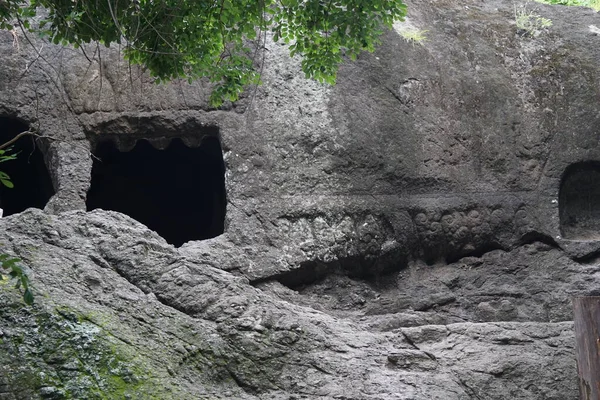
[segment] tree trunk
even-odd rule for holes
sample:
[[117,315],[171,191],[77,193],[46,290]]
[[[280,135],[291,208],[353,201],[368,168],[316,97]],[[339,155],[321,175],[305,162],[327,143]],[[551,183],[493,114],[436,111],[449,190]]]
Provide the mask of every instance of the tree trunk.
[[576,350],[580,395],[580,400],[600,400],[600,297],[580,297],[574,299],[574,323],[576,343]]

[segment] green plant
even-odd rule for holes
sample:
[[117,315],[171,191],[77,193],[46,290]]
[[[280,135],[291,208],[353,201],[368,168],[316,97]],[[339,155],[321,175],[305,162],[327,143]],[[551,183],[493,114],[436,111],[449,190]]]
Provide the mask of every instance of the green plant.
[[[23,299],[26,304],[30,305],[34,303],[34,298],[29,286],[29,280],[28,276],[22,267],[16,263],[22,261],[17,258],[12,258],[6,254],[0,254],[0,265],[2,269],[8,271],[8,277],[12,279],[16,279],[16,283],[15,288],[18,289],[22,287],[24,291],[23,294]],[[7,279],[3,275],[0,269],[0,281]]]
[[515,5],[515,20],[517,28],[521,31],[528,35],[532,36],[536,36],[543,30],[548,28],[552,25],[552,21],[549,19],[541,16],[523,7],[517,8]]
[[[4,150],[0,149],[0,163],[16,159],[16,154],[10,154],[11,149],[10,148],[6,150]],[[2,171],[0,171],[0,183],[8,188],[12,188],[15,186],[14,185],[10,179],[9,175]]]
[[[34,299],[31,291],[29,287],[29,279],[22,267],[17,264],[21,260],[17,258],[12,258],[6,254],[0,254],[0,281],[5,280],[2,270],[8,270],[8,277],[18,280],[15,286],[18,290],[22,286],[24,290],[23,297],[24,302],[29,305],[33,304]],[[16,154],[10,154],[11,149],[10,148],[6,150],[0,149],[0,162],[4,162],[16,159]],[[8,188],[13,188],[14,186],[7,173],[0,170],[0,183]]]
[[216,85],[210,100],[214,106],[226,100],[235,100],[246,85],[259,83],[260,74],[257,70],[257,54],[265,45],[266,31],[271,31],[274,41],[288,42],[291,55],[302,56],[302,69],[307,76],[321,82],[334,83],[339,65],[345,55],[354,60],[361,51],[373,51],[383,32],[406,15],[406,7],[401,0],[173,0],[106,0],[101,2],[89,0],[68,1],[60,0],[0,0],[0,27],[13,28],[12,18],[22,27],[45,35],[56,44],[70,44],[79,48],[93,41],[104,45],[119,44],[127,60],[134,64],[144,65],[158,83],[177,78],[195,79],[207,76]]
[[540,3],[555,5],[576,6],[580,6],[592,8],[596,11],[600,11],[600,0],[534,0]]
[[420,44],[428,39],[427,38],[426,34],[429,30],[422,30],[411,28],[404,30],[400,30],[399,34],[409,43],[416,44]]

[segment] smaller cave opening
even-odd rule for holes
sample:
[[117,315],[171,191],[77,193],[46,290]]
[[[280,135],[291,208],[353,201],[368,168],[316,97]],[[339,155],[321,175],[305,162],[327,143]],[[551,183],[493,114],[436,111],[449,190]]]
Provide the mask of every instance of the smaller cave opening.
[[168,242],[176,246],[180,246],[187,241],[213,238],[223,233],[226,207],[225,182],[225,169],[220,142],[217,137],[207,136],[202,141],[199,147],[187,147],[180,138],[172,139],[169,145],[163,150],[156,149],[146,139],[138,140],[132,150],[125,152],[120,151],[112,140],[98,143],[94,152],[91,185],[87,195],[87,211],[99,208],[124,213],[142,223],[159,234]]
[[566,169],[561,181],[559,192],[559,209],[560,229],[562,238],[576,240],[600,240],[600,162],[594,161],[589,161],[571,165]]
[[[8,154],[16,155],[16,159],[0,162],[0,170],[8,175],[14,187],[10,188],[0,183],[0,206],[3,210],[3,215],[7,216],[22,212],[28,208],[36,208],[43,209],[55,193],[50,174],[46,166],[43,154],[38,145],[36,137],[29,135],[24,135],[18,139],[6,149]],[[14,118],[0,117],[0,144],[4,144],[13,139],[19,134],[29,129],[26,124]]]

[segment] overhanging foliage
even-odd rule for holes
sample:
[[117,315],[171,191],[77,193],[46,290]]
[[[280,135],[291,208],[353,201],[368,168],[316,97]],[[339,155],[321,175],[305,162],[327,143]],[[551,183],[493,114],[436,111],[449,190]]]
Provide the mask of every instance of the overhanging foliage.
[[[354,59],[362,50],[373,51],[382,33],[405,15],[407,9],[401,0],[147,0],[34,0],[27,2],[20,0],[0,0],[0,23],[6,28],[11,28],[9,21],[16,18],[28,29],[35,27],[57,44],[70,44],[76,47],[95,41],[108,46],[114,43],[123,45],[125,58],[132,63],[145,66],[158,82],[179,78],[195,79],[206,76],[217,84],[211,98],[214,105],[226,100],[235,100],[245,85],[258,83],[259,77],[254,59],[267,30],[272,32],[274,40],[289,43],[291,53],[302,57],[302,68],[307,77],[334,84],[338,67],[344,55]],[[29,21],[35,17],[36,23]]]

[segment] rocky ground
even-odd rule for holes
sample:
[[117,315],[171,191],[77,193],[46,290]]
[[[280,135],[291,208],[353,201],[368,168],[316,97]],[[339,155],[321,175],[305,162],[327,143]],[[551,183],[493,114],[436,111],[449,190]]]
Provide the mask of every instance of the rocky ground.
[[[530,279],[540,285],[551,280],[551,273],[537,281],[538,268],[509,270],[481,260],[505,260],[517,254],[492,252],[479,259],[472,258],[441,268],[439,276],[431,266],[415,266],[384,282],[357,280],[334,274],[296,291],[274,282],[252,285],[247,278],[235,276],[193,257],[183,255],[142,225],[118,213],[99,211],[88,213],[78,211],[52,216],[35,209],[3,220],[2,242],[30,268],[36,293],[36,305],[30,309],[21,305],[18,291],[7,288],[2,291],[1,394],[7,399],[50,398],[107,398],[372,399],[577,399],[574,369],[572,323],[563,318],[566,299],[556,298],[554,310],[544,309],[539,299],[552,294],[552,287],[527,295],[504,280],[504,290],[498,283],[505,276],[521,282]],[[547,258],[557,251],[546,246],[533,244],[520,249],[534,259],[537,251]],[[498,269],[486,276],[479,269]]]

